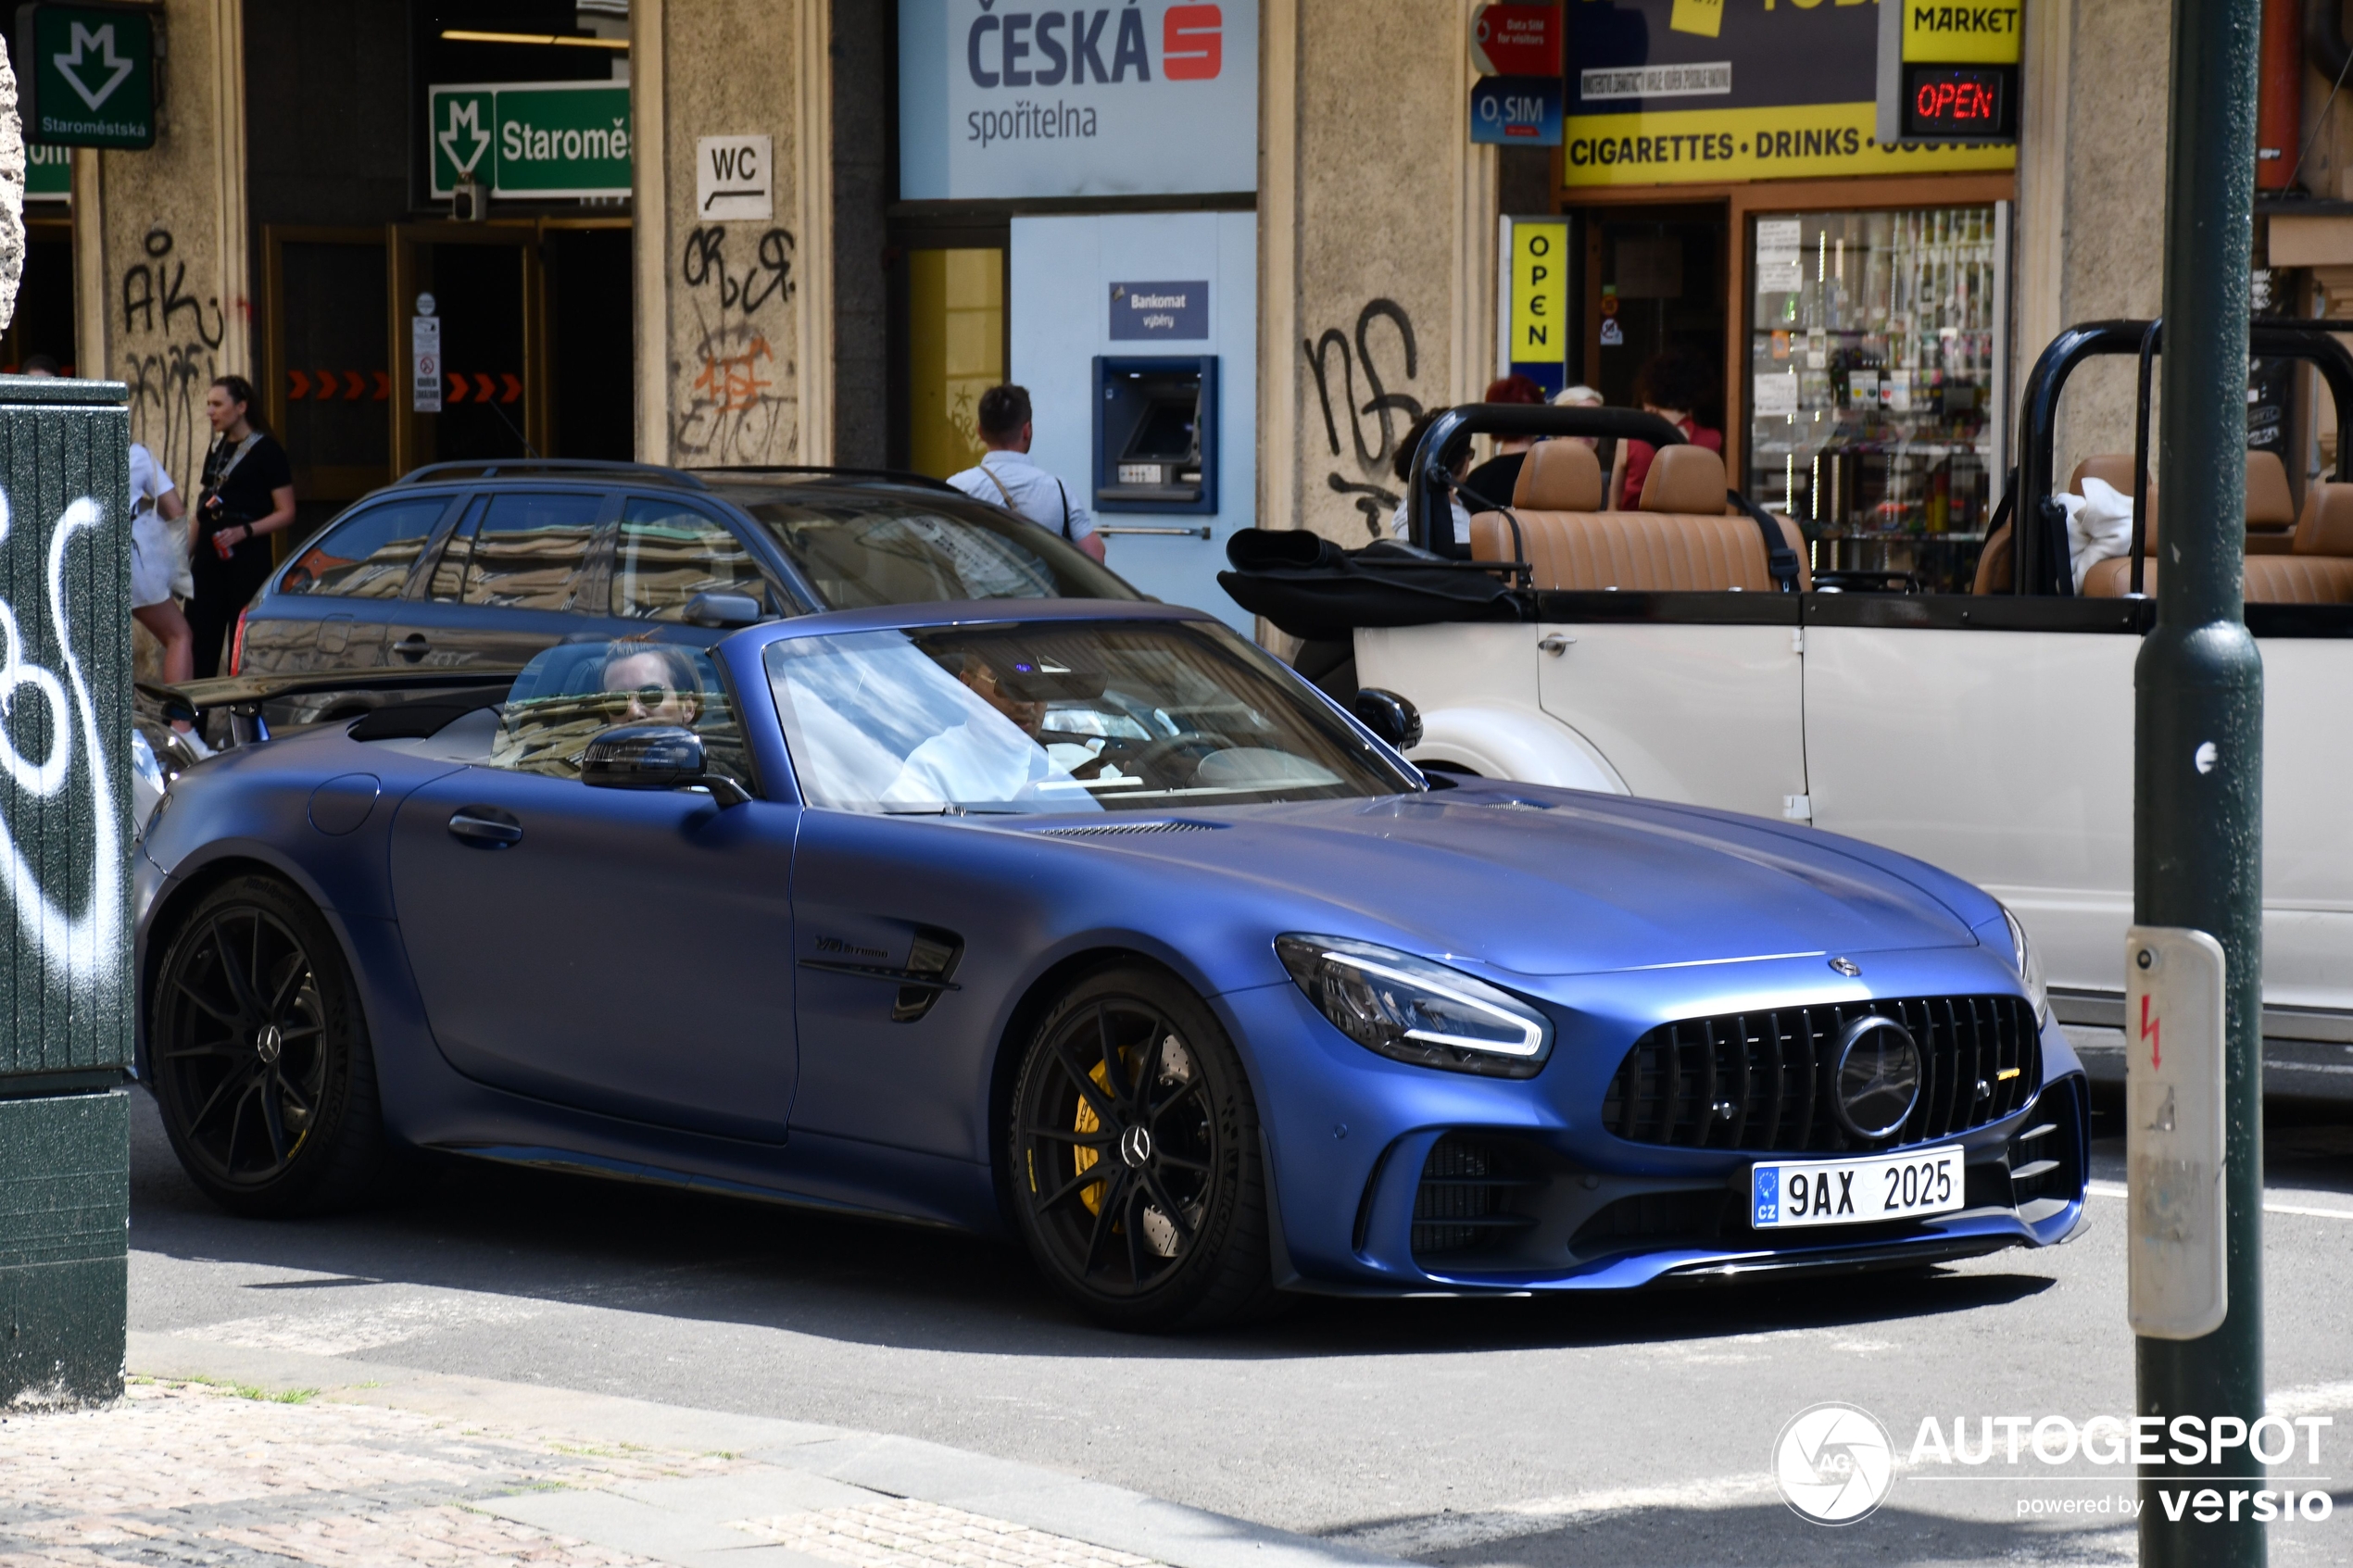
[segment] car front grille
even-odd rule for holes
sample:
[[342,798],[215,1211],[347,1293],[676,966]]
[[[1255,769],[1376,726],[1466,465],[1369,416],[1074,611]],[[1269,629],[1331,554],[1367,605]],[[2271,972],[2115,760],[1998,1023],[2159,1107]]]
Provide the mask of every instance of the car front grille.
[[1502,1140],[1451,1135],[1435,1143],[1426,1161],[1415,1197],[1410,1245],[1416,1260],[1472,1254],[1498,1248],[1535,1223],[1531,1217],[1514,1211],[1513,1200],[1523,1190],[1541,1185],[1527,1153]]
[[[1624,1140],[1651,1145],[1780,1152],[1835,1152],[1900,1146],[1948,1136],[2008,1117],[2029,1102],[2042,1084],[2039,1036],[2031,1007],[2020,997],[1981,996],[1859,1001],[1680,1021],[1651,1029],[1631,1047],[1606,1090],[1601,1113],[1604,1127]],[[1906,1123],[1886,1139],[1861,1140],[1843,1127],[1832,1109],[1837,1040],[1847,1023],[1872,1013],[1901,1022],[1921,1049],[1921,1091]]]

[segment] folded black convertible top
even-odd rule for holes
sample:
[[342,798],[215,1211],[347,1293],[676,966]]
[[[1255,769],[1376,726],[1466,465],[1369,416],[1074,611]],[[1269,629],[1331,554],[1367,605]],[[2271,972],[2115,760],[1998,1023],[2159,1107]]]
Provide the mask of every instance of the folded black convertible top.
[[1418,625],[1445,621],[1516,621],[1527,617],[1526,599],[1497,573],[1509,566],[1448,561],[1403,543],[1382,541],[1350,551],[1309,531],[1249,529],[1229,536],[1227,552],[1233,570],[1219,574],[1218,582],[1238,605],[1293,636],[1309,641],[1347,640],[1357,628]]

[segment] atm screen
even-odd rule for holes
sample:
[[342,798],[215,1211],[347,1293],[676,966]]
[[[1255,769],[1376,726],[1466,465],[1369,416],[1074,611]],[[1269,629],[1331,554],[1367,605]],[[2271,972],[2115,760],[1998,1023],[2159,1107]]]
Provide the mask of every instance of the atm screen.
[[1195,406],[1190,399],[1155,399],[1138,429],[1125,455],[1129,458],[1182,460],[1192,457],[1196,449],[1193,434]]

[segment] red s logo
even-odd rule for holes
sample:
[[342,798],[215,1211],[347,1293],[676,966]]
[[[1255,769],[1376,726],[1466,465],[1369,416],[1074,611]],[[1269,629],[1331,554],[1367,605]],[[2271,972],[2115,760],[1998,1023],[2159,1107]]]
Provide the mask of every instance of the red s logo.
[[1171,5],[1164,18],[1163,74],[1166,81],[1211,80],[1218,76],[1222,68],[1222,11],[1214,4]]

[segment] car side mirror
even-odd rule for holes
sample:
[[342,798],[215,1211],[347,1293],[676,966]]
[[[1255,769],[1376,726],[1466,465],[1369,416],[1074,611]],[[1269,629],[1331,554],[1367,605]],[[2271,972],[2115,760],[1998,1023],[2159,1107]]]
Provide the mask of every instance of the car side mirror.
[[589,741],[583,757],[581,782],[594,787],[642,790],[668,790],[698,786],[708,789],[723,808],[743,803],[751,797],[735,780],[708,772],[706,750],[699,736],[681,725],[634,724],[612,727],[598,733]]
[[1419,744],[1423,734],[1423,723],[1417,709],[1410,699],[1383,688],[1361,687],[1351,707],[1355,717],[1382,740],[1402,753]]
[[759,600],[751,596],[732,593],[706,592],[695,595],[685,608],[684,618],[687,624],[709,628],[732,629],[757,624],[763,619],[763,613]]

